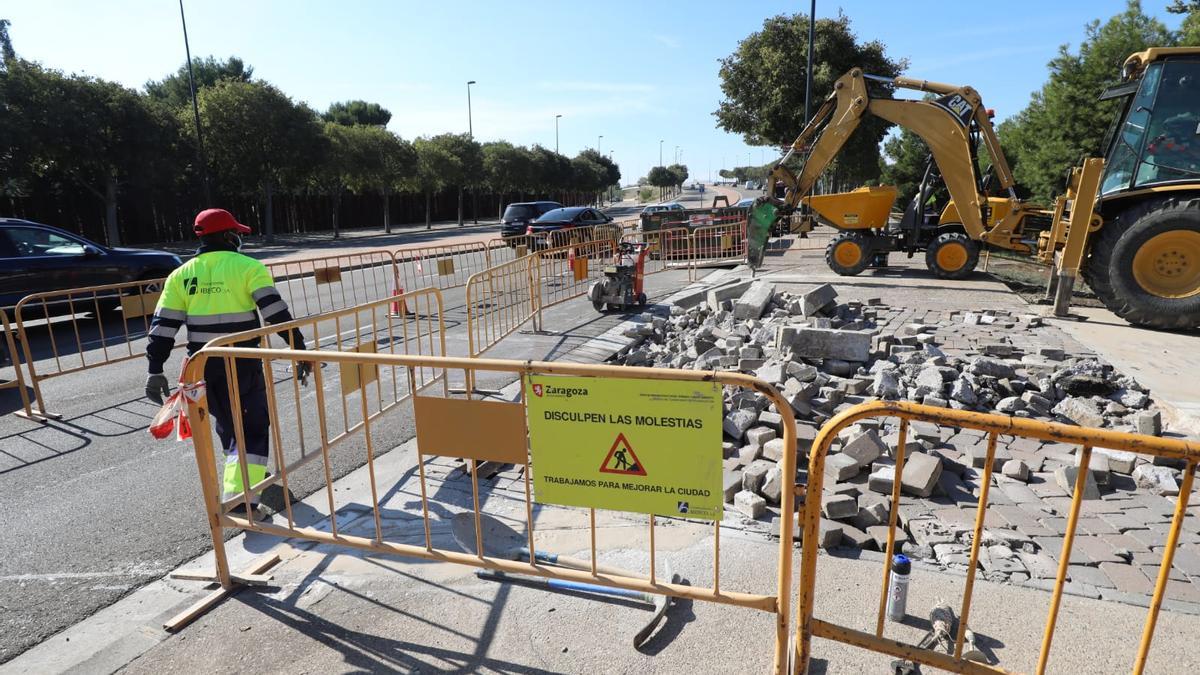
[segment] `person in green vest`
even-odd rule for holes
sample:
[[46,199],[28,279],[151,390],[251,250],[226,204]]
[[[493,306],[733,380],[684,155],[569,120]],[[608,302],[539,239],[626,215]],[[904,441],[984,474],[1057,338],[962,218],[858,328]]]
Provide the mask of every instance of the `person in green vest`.
[[[234,333],[259,328],[263,319],[270,325],[292,321],[288,306],[275,287],[273,278],[263,263],[240,253],[243,235],[252,232],[225,209],[208,209],[195,216],[194,231],[202,243],[195,256],[167,277],[149,328],[147,349],[148,373],[144,394],[153,402],[161,404],[171,391],[162,367],[173,349],[178,329],[187,326],[187,353],[192,355],[210,341]],[[234,497],[266,478],[269,447],[269,419],[263,363],[253,359],[236,359],[237,397],[227,376],[225,359],[215,358],[206,362],[204,373],[208,406],[225,453],[223,476],[223,499]],[[305,349],[304,337],[297,328],[279,334],[292,349]],[[232,405],[234,400],[240,401],[244,448],[239,448]],[[295,375],[304,383],[313,364],[300,361]],[[250,486],[244,486],[238,456],[244,450]],[[236,343],[238,347],[259,347],[258,337]],[[230,512],[246,516],[244,502],[239,502]],[[258,494],[251,496],[252,509],[257,507]]]

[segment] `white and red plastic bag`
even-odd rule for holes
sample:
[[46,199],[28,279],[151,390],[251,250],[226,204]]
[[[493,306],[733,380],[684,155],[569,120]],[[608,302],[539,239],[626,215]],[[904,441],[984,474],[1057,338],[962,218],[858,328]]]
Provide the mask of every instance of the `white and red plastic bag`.
[[174,432],[178,441],[192,438],[191,427],[187,411],[188,402],[195,403],[205,394],[205,383],[202,381],[194,383],[184,383],[182,379],[182,371],[186,369],[186,359],[181,369],[181,375],[177,388],[164,402],[152,421],[148,429],[151,435],[160,440],[166,439]]

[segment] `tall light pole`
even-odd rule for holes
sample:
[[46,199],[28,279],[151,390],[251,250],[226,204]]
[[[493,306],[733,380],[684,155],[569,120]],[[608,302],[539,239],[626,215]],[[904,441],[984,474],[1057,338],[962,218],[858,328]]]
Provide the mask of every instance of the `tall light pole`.
[[[197,138],[197,149],[206,207],[211,206],[212,204],[206,161],[203,147],[200,118],[198,111],[198,105],[194,80],[192,60],[190,56],[190,48],[187,31],[183,0],[179,0],[180,11],[188,70],[189,85],[192,102]],[[273,232],[268,232],[268,242],[272,238]]]
[[662,153],[662,149],[664,140],[660,139],[659,158],[659,166],[663,166]]
[[555,134],[556,142],[555,151],[557,155],[559,152],[559,124],[558,120],[564,116],[561,114],[556,114],[555,119]]
[[679,151],[679,146],[677,145],[675,146],[674,155],[674,161],[673,163],[677,164],[679,160],[678,161]]
[[813,51],[814,47],[815,27],[815,14],[816,0],[811,0],[807,55],[806,76],[805,103],[805,126],[811,118],[812,78]]
[[[468,105],[469,136],[473,141],[473,125],[471,99],[471,86],[477,82],[473,80],[466,82]],[[473,197],[473,223],[478,224],[477,214],[478,210],[477,197],[477,193],[472,189]],[[462,226],[461,207],[462,191],[460,186],[459,199],[460,197],[460,226]]]
[[471,91],[470,87],[477,82],[472,80],[466,83],[467,87],[468,109],[469,131],[469,135],[473,140],[473,127],[471,105]]
[[600,150],[601,144],[602,138],[603,140],[603,135],[599,135],[598,138],[598,142],[596,148],[596,150],[598,154],[602,154]]

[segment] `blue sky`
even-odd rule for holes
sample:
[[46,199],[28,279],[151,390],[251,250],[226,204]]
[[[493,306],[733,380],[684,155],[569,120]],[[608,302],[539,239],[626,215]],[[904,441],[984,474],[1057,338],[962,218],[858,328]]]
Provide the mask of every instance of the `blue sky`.
[[[193,56],[241,56],[263,78],[320,111],[333,101],[358,98],[379,102],[394,113],[390,128],[405,137],[467,130],[466,82],[471,79],[475,138],[555,147],[555,115],[560,113],[560,150],[568,156],[597,143],[622,166],[625,181],[636,179],[657,163],[661,138],[665,163],[670,163],[677,145],[692,175],[704,179],[721,168],[769,159],[772,151],[744,145],[740,136],[717,130],[712,114],[721,99],[717,60],[735,51],[738,40],[760,28],[765,17],[806,10],[809,2],[625,2],[357,2],[185,0]],[[1088,21],[1121,12],[1125,0],[1008,1],[988,4],[929,1],[818,0],[817,17],[847,13],[860,39],[882,39],[890,56],[910,59],[909,76],[975,86],[1000,120],[1020,110],[1045,79],[1045,65],[1063,42],[1077,47]],[[177,2],[173,0],[5,0],[0,16],[12,21],[10,32],[19,55],[68,72],[81,72],[137,87],[176,69],[184,60]],[[1181,19],[1164,11],[1170,0],[1143,0],[1144,8],[1176,29]]]

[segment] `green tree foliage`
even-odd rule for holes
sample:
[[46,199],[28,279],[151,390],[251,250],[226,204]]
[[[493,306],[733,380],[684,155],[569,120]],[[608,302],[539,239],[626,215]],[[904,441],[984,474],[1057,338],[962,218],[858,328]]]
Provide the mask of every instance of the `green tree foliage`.
[[[274,233],[273,196],[288,196],[288,227],[311,229],[315,204],[321,204],[319,226],[332,221],[338,231],[338,202],[348,194],[381,199],[385,230],[391,226],[389,197],[395,192],[425,193],[425,221],[433,219],[432,201],[442,189],[458,188],[462,218],[461,190],[487,187],[504,197],[514,191],[559,195],[599,192],[620,180],[618,165],[590,149],[574,161],[540,146],[529,149],[498,141],[483,148],[467,134],[447,134],[408,143],[385,128],[391,114],[377,104],[356,100],[334,103],[322,118],[268,83],[253,79],[253,69],[236,57],[220,60],[210,57],[193,59],[204,149],[217,203],[237,210],[246,222],[257,222],[270,241]],[[126,222],[135,239],[154,241],[190,235],[190,219],[197,209],[212,205],[200,195],[197,143],[186,65],[160,80],[147,82],[144,94],[96,78],[69,75],[17,58],[8,39],[8,22],[0,22],[0,199],[6,199],[6,211],[85,230],[93,223],[106,223],[101,238],[114,245],[122,242]],[[257,200],[265,208],[248,210],[242,200]]]
[[468,134],[443,134],[433,137],[432,141],[439,144],[456,159],[453,173],[445,177],[447,185],[456,187],[458,191],[458,223],[460,227],[464,224],[463,193],[464,189],[478,186],[484,183],[483,166],[483,156],[481,146]]
[[484,183],[503,197],[499,200],[499,209],[501,216],[505,205],[504,195],[523,190],[533,184],[533,161],[528,151],[505,141],[497,141],[483,144],[481,150],[482,154],[483,176]]
[[539,145],[535,145],[530,152],[533,162],[533,172],[537,185],[544,191],[562,193],[572,188],[572,166],[569,158]]
[[[808,16],[797,14],[789,16],[781,15],[766,19],[761,30],[743,39],[734,53],[720,60],[721,87],[725,97],[714,114],[721,129],[744,135],[747,144],[781,146],[789,145],[804,127]],[[898,76],[907,65],[905,61],[887,58],[884,44],[878,41],[860,42],[851,29],[849,18],[840,14],[836,19],[817,19],[814,44],[813,111],[830,93],[837,78],[852,68],[861,67],[868,73],[884,76]],[[864,182],[878,176],[880,160],[879,145],[890,125],[884,120],[868,116],[848,142],[836,162],[835,172],[845,182]]]
[[[329,143],[314,112],[305,105],[296,103],[273,86],[262,82],[248,82],[226,79],[200,91],[198,97],[204,145],[214,172],[223,188],[261,192],[265,208],[265,232],[268,242],[273,240],[272,196],[276,188],[301,186],[322,162]],[[185,123],[182,128],[193,134],[191,127]],[[181,111],[184,121],[189,113]]]
[[332,103],[322,117],[324,121],[347,126],[361,125],[386,126],[393,115],[389,111],[378,104],[361,100]]
[[6,68],[7,63],[15,59],[16,55],[8,32],[8,28],[12,23],[6,19],[0,19],[0,69]]
[[416,173],[418,160],[413,144],[381,127],[366,127],[361,130],[368,150],[377,160],[367,162],[365,171],[360,172],[355,182],[351,183],[351,189],[360,193],[375,189],[381,194],[383,203],[383,217],[385,232],[391,233],[390,196],[394,190],[402,190]]
[[[251,82],[253,74],[253,67],[246,65],[239,57],[230,57],[220,62],[211,56],[204,58],[194,57],[192,63],[197,93],[222,81]],[[185,62],[176,72],[159,81],[148,81],[145,86],[146,93],[153,100],[173,109],[190,106],[191,97],[187,64]]]
[[1200,46],[1200,0],[1175,0],[1172,5],[1167,7],[1167,12],[1185,15],[1178,34],[1176,42],[1177,46]]
[[669,168],[661,166],[656,166],[651,169],[647,176],[647,180],[649,184],[660,189],[660,200],[664,198],[665,189],[674,186],[677,177]]
[[674,164],[667,167],[668,169],[674,177],[674,186],[679,189],[681,189],[683,184],[685,183],[689,176],[687,165],[679,164]]
[[998,129],[1002,144],[1011,163],[1017,183],[1029,191],[1036,200],[1046,202],[1063,189],[1067,171],[1084,157],[1102,153],[1101,143],[1116,111],[1116,101],[1096,101],[1105,88],[1118,82],[1122,64],[1129,55],[1152,46],[1171,46],[1174,36],[1160,21],[1146,15],[1137,0],[1130,0],[1125,11],[1104,22],[1092,21],[1086,28],[1086,37],[1075,54],[1064,44],[1049,65],[1051,75],[1040,91],[1034,93],[1028,106],[1015,116],[1002,123]]
[[896,204],[902,207],[908,204],[916,193],[925,171],[929,155],[929,149],[918,135],[907,129],[902,129],[899,134],[888,137],[884,143],[884,152],[892,160],[882,168],[881,183],[895,186],[899,190]]
[[460,175],[462,170],[461,161],[448,146],[443,136],[430,138],[420,137],[414,143],[417,160],[416,169],[411,184],[417,191],[424,192],[426,199],[426,229],[431,229],[432,194],[441,190],[451,183],[452,179]]
[[171,155],[175,120],[158,112],[134,91],[115,83],[78,75],[71,76],[14,58],[0,79],[0,93],[4,102],[0,109],[0,130],[6,139],[0,152],[0,164],[5,170],[6,192],[19,192],[30,179],[77,186],[94,195],[103,206],[108,244],[121,244],[117,207],[119,194],[124,187],[143,187],[158,180],[158,174]]

